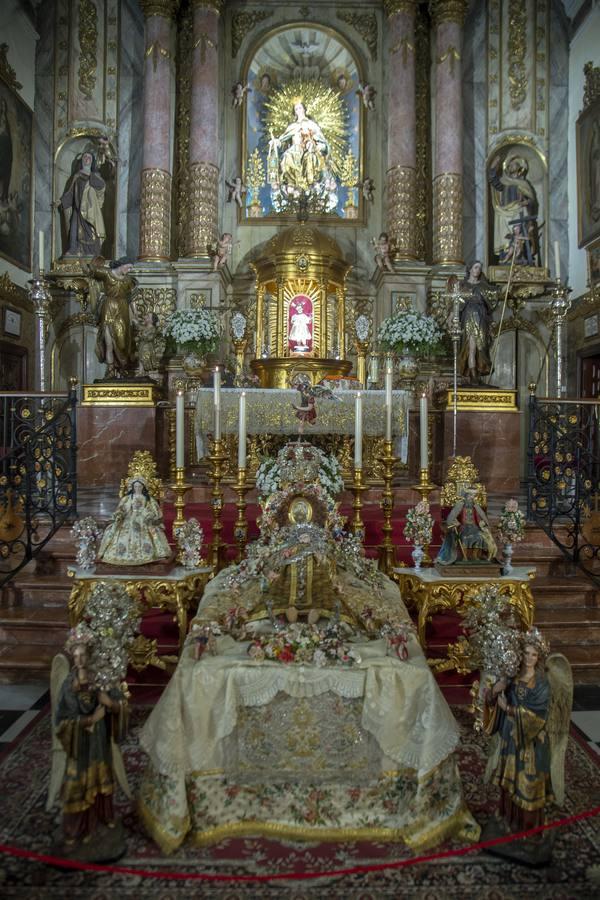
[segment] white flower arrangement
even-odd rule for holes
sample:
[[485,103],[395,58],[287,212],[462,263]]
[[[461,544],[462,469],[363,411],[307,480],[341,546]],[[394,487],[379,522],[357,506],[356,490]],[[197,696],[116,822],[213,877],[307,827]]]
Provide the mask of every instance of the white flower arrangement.
[[220,338],[220,330],[218,321],[215,313],[204,308],[194,309],[177,310],[173,312],[166,322],[164,334],[185,351],[197,351],[202,354],[214,351]]
[[403,311],[387,318],[381,323],[378,333],[378,340],[383,350],[401,354],[408,351],[421,355],[437,349],[442,341],[442,334],[436,322],[432,317],[413,311]]

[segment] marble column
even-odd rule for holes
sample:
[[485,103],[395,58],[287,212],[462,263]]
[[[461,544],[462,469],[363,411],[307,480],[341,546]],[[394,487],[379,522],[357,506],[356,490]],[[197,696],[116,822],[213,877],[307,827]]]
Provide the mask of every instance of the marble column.
[[174,56],[175,37],[173,20],[180,0],[139,0],[146,19],[144,82],[143,148],[140,208],[140,238],[139,257],[143,260],[155,261],[168,260],[171,254],[171,211],[173,108],[175,63]]
[[219,101],[218,88],[218,67],[217,46],[219,18],[223,0],[194,0],[193,22],[192,92],[191,96],[188,213],[189,229],[185,256],[191,257],[208,257],[210,250],[216,243],[218,235],[218,193],[219,179],[218,156],[219,149],[218,130]]
[[387,230],[394,249],[394,259],[415,259],[417,255],[416,248],[416,193],[417,189],[415,63],[415,0],[384,0],[385,10],[389,19],[388,26],[390,62],[389,67],[387,168]]
[[463,259],[463,152],[462,52],[463,38],[463,28],[466,6],[465,0],[431,0],[430,6],[435,36],[434,43],[435,95],[435,137],[433,167],[433,264],[461,264]]

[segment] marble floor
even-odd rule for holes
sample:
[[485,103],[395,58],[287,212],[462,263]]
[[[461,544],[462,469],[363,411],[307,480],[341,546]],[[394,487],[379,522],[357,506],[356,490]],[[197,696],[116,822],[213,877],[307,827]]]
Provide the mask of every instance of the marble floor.
[[[48,684],[41,683],[0,685],[0,758],[9,752],[19,737],[50,701]],[[572,723],[594,753],[600,755],[600,685],[582,685],[575,688],[572,717]]]

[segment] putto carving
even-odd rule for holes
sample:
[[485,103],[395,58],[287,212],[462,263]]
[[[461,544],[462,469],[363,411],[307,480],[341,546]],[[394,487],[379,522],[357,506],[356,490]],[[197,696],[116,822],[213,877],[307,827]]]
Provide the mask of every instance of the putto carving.
[[377,19],[375,13],[361,13],[338,11],[337,18],[353,27],[363,39],[369,50],[372,60],[377,60],[377,50],[378,34]]
[[255,28],[258,23],[272,16],[273,10],[261,10],[263,11],[241,12],[235,12],[232,17],[232,56],[235,58],[246,35]]

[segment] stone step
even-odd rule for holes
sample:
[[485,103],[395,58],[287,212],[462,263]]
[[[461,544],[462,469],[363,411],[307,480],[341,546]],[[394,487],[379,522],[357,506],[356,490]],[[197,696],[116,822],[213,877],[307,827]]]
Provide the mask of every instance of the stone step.
[[64,574],[34,576],[36,574],[28,573],[5,586],[2,592],[2,608],[37,607],[41,605],[50,606],[61,606],[66,607],[72,586],[71,578]]
[[14,645],[2,644],[0,648],[0,683],[26,683],[38,681],[49,676],[53,656],[61,649],[62,644],[55,645],[47,644],[42,646],[25,644]]
[[532,592],[534,597],[536,610],[541,608],[576,607],[583,608],[598,607],[598,590],[591,581],[582,576],[550,576],[534,579],[531,584]]
[[0,610],[0,644],[21,644],[26,645],[63,644],[66,638],[69,627],[68,613],[65,605],[59,606],[21,607],[5,610]]

